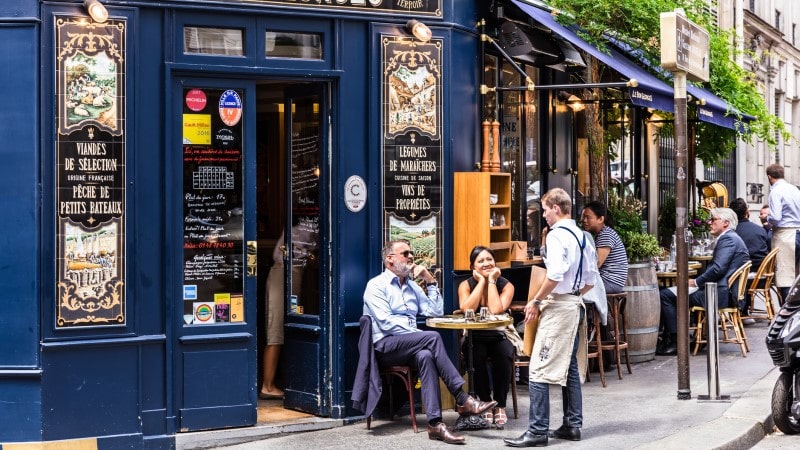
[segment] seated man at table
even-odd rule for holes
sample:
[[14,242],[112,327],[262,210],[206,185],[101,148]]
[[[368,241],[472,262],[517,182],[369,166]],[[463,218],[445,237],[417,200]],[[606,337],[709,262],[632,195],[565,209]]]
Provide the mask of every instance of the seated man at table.
[[[730,208],[713,208],[711,212],[710,230],[716,238],[716,243],[711,260],[705,271],[695,279],[689,279],[689,288],[698,288],[689,295],[689,308],[696,306],[706,307],[705,284],[711,282],[717,283],[717,290],[718,308],[729,307],[729,298],[728,279],[740,266],[749,261],[749,255],[745,243],[734,231],[738,223],[737,215]],[[675,355],[677,351],[677,314],[676,305],[677,299],[674,288],[662,288],[660,292],[661,312],[662,321],[669,335],[668,340],[657,350],[657,354],[664,355]]]
[[752,263],[751,272],[757,272],[763,260],[769,251],[766,230],[761,226],[749,220],[749,209],[745,200],[741,198],[737,198],[730,202],[730,208],[737,214],[738,224],[735,229],[736,233],[740,236],[747,246],[750,257]]
[[363,314],[371,316],[373,341],[376,358],[381,365],[411,365],[419,370],[421,382],[421,392],[428,420],[428,437],[432,440],[440,440],[452,444],[464,444],[464,438],[445,425],[442,420],[439,383],[440,377],[456,400],[456,411],[461,415],[479,415],[494,407],[498,402],[481,402],[468,395],[462,388],[465,382],[449,358],[439,332],[419,330],[416,325],[417,315],[428,316],[441,316],[443,312],[443,300],[439,291],[436,278],[424,267],[416,275],[426,283],[427,295],[411,276],[415,272],[414,255],[405,239],[388,242],[383,248],[382,255],[385,270],[368,282],[363,296],[364,302]]

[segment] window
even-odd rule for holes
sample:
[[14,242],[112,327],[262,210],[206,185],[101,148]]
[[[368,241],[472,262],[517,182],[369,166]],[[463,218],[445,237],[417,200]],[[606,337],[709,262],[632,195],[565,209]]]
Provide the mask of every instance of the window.
[[778,10],[776,10],[775,13],[775,21],[774,25],[780,32],[781,28],[781,12]]
[[749,3],[749,11],[755,13],[755,0],[750,0]]
[[303,33],[280,31],[266,31],[266,57],[277,58],[290,58],[319,60],[323,60],[322,35],[313,33]]
[[793,46],[796,46],[797,45],[796,40],[796,26],[798,26],[794,23],[793,22],[791,29],[791,42]]
[[244,56],[244,31],[241,29],[233,29],[187,26],[184,29],[184,54],[191,54],[222,55],[227,56]]

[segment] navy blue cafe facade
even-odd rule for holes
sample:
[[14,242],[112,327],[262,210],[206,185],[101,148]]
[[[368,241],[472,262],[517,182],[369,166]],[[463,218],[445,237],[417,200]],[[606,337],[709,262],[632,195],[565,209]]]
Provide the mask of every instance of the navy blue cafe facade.
[[[507,17],[532,24],[532,6],[514,2],[470,2],[458,0],[101,0],[110,17],[101,23],[89,17],[82,1],[13,0],[0,3],[0,92],[7,101],[0,109],[2,213],[0,220],[0,288],[6,295],[6,313],[0,333],[0,444],[90,439],[100,448],[138,447],[169,448],[180,433],[254,425],[257,420],[261,354],[265,339],[265,282],[274,258],[284,264],[285,337],[279,375],[288,408],[330,418],[358,418],[350,403],[364,285],[381,270],[380,247],[389,238],[410,238],[419,262],[439,270],[448,310],[453,308],[453,287],[461,275],[453,269],[453,172],[474,171],[481,158],[483,120],[499,121],[503,170],[514,175],[512,238],[538,245],[539,220],[526,220],[543,187],[561,186],[580,194],[582,183],[574,115],[551,89],[480,93],[480,86],[526,86],[523,73],[538,85],[573,84],[564,56],[582,45],[576,36],[545,37],[559,57],[504,55],[480,39],[482,18],[492,31]],[[647,103],[665,96],[654,81],[634,92],[621,89],[639,136]],[[652,151],[642,137],[627,142],[639,174],[647,173]],[[406,24],[413,18],[431,29],[431,40],[415,39]],[[640,77],[613,61],[602,61],[612,67],[610,82]],[[556,27],[544,14],[538,24]]]

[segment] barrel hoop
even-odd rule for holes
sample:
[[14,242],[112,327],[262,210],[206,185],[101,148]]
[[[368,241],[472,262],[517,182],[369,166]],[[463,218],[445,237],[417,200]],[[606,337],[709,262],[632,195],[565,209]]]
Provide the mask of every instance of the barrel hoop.
[[658,325],[655,327],[631,328],[628,328],[627,333],[630,334],[642,334],[657,333],[659,329]]
[[655,349],[650,349],[652,350],[632,350],[628,353],[632,356],[653,355],[655,353]]
[[652,263],[629,263],[628,265],[629,269],[632,268],[648,268],[652,267]]
[[658,291],[659,289],[658,284],[648,284],[650,285],[628,286],[624,286],[622,290],[627,292],[631,292],[654,291]]

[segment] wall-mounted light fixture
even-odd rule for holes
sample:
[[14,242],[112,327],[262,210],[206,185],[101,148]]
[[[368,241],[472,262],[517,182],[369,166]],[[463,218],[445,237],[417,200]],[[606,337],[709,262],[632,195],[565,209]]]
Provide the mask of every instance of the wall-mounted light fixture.
[[575,95],[565,91],[560,91],[558,94],[558,99],[568,105],[572,110],[576,112],[581,111],[585,109],[585,105],[579,97]]
[[108,12],[104,5],[98,0],[84,0],[83,5],[89,15],[95,22],[102,23],[106,22],[109,16]]
[[421,22],[415,19],[411,19],[406,23],[406,27],[409,32],[419,40],[423,42],[428,42],[432,37],[432,32],[428,26]]

